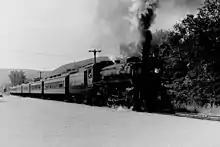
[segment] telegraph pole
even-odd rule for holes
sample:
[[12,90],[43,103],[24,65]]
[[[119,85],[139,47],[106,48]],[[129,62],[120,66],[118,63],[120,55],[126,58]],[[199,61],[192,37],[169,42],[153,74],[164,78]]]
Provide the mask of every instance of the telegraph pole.
[[100,53],[102,51],[100,50],[92,49],[94,50],[89,50],[89,52],[93,52],[94,56],[94,60],[93,71],[93,79],[92,80],[93,82],[96,81],[96,70],[95,72],[96,68],[95,69],[96,65],[96,53]]
[[96,63],[96,53],[100,53],[102,51],[100,50],[92,49],[94,50],[89,50],[89,52],[93,52],[94,56],[94,66]]
[[40,72],[40,80],[42,77],[42,73],[44,72],[40,71],[39,74]]

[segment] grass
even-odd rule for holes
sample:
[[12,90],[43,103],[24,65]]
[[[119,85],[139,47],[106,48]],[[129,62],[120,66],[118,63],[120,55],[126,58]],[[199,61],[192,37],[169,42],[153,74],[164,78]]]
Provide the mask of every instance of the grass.
[[176,113],[177,112],[188,113],[194,113],[203,115],[216,116],[220,116],[220,107],[216,106],[210,107],[202,107],[190,105],[185,105],[187,106],[182,106],[178,108],[175,108]]
[[210,108],[199,108],[198,111],[199,114],[202,114],[214,116],[220,116],[220,107],[214,107]]

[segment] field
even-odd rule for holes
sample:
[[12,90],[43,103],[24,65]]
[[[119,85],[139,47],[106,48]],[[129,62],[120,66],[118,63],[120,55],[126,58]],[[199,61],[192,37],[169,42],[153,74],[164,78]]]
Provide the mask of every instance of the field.
[[183,117],[155,114],[133,112],[129,110],[121,109],[113,109],[102,107],[92,107],[84,105],[54,101],[25,98],[14,96],[4,96],[0,101],[0,113],[1,117],[0,126],[0,137],[1,139],[0,146],[21,147],[89,147],[169,147],[216,147],[220,146],[220,142],[217,133],[220,128],[219,122],[215,121],[200,120]]

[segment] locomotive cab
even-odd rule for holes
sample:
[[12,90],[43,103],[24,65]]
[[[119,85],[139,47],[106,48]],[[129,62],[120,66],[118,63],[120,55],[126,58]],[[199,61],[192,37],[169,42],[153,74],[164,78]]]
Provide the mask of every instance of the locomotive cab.
[[112,65],[115,63],[111,61],[102,61],[95,64],[96,65],[92,64],[88,65],[85,67],[84,76],[84,82],[88,93],[87,98],[87,104],[92,105],[104,105],[105,102],[103,100],[98,93],[100,93],[101,81],[102,80],[100,72],[103,68],[107,66]]
[[93,84],[101,81],[102,80],[101,73],[100,73],[103,68],[114,64],[114,62],[112,61],[102,61],[100,62],[99,62],[95,64],[91,64],[85,67],[85,73],[84,71],[85,78],[85,82],[88,88],[89,87],[93,87]]

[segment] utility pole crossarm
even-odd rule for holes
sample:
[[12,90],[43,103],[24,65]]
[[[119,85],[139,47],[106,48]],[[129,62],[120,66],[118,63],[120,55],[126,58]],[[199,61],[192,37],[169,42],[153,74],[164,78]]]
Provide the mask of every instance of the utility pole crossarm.
[[100,53],[102,51],[100,50],[92,49],[94,50],[89,50],[89,52],[93,52],[94,56],[94,64],[96,64],[96,53]]

